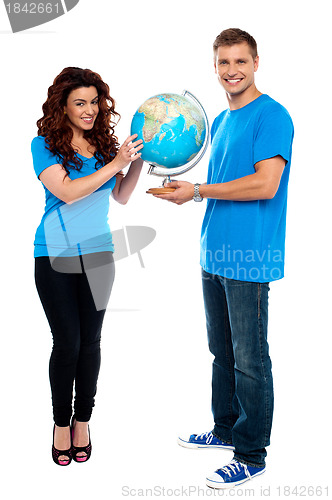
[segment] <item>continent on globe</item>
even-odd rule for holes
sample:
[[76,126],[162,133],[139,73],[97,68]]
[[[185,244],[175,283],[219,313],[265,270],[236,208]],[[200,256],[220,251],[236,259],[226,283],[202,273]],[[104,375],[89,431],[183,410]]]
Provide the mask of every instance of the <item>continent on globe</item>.
[[131,126],[131,134],[138,133],[138,138],[143,140],[144,147],[142,151],[142,159],[150,164],[162,166],[168,168],[175,168],[186,164],[192,160],[200,151],[204,144],[206,133],[206,124],[203,112],[192,100],[182,95],[169,93],[167,94],[161,94],[151,97],[141,105],[134,115]]

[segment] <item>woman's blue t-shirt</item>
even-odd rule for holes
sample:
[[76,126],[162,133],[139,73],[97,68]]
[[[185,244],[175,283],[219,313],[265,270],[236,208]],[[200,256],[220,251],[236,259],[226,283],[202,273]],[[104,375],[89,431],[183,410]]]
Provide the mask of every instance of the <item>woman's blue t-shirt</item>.
[[241,281],[258,282],[267,282],[281,279],[284,274],[284,257],[287,199],[287,188],[290,168],[293,136],[293,126],[291,118],[286,109],[267,95],[264,94],[242,108],[235,110],[225,110],[215,120],[211,129],[211,151],[207,184],[223,183],[253,174],[257,162],[281,155],[286,162],[278,190],[273,199],[267,199],[251,201],[235,201],[208,199],[201,235],[201,265],[206,272]]
[[[55,196],[44,186],[45,192],[45,210],[41,222],[36,231],[34,244],[35,246],[34,257],[45,256],[74,256],[103,251],[114,251],[111,232],[108,222],[109,198],[116,182],[115,175],[95,192],[86,197],[71,204],[67,204]],[[34,169],[38,179],[43,170],[55,164],[61,163],[61,159],[49,151],[44,137],[38,136],[33,139],[31,146]],[[69,179],[74,179],[87,176],[96,172],[96,157],[89,158],[79,155],[83,162],[82,170],[69,169]]]

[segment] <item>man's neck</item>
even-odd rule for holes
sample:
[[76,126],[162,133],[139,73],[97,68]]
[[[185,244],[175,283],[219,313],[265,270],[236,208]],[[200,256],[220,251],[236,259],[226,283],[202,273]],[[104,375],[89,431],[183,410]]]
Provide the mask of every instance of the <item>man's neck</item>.
[[233,95],[226,93],[226,95],[228,102],[230,110],[236,110],[241,108],[245,106],[259,97],[259,96],[263,94],[253,85],[253,86],[249,88],[244,92],[240,94],[234,95]]

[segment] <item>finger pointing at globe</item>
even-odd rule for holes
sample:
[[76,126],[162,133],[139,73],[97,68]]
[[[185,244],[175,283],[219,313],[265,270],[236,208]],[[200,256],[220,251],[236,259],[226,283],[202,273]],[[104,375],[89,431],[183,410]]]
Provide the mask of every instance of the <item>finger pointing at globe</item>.
[[116,156],[116,160],[120,166],[119,170],[126,167],[130,163],[136,160],[141,157],[141,153],[139,152],[143,147],[143,141],[140,139],[134,142],[133,141],[137,136],[137,134],[133,134],[127,138],[120,148]]

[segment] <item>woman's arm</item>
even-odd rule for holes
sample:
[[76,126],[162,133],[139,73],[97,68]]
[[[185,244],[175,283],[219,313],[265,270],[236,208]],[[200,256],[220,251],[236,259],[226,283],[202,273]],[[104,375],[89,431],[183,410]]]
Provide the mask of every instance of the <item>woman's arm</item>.
[[113,190],[113,196],[115,200],[121,204],[126,204],[128,201],[136,185],[143,166],[143,159],[139,158],[131,163],[130,167],[126,175],[121,174],[117,175],[117,181],[115,186]]
[[104,184],[118,172],[128,165],[132,161],[137,160],[142,155],[138,151],[143,148],[142,140],[132,142],[137,136],[137,134],[129,137],[120,148],[114,159],[103,167],[92,174],[77,179],[71,180],[65,171],[62,165],[58,164],[53,165],[47,168],[41,173],[39,177],[41,181],[50,192],[63,201],[68,204],[72,203],[91,194]]

